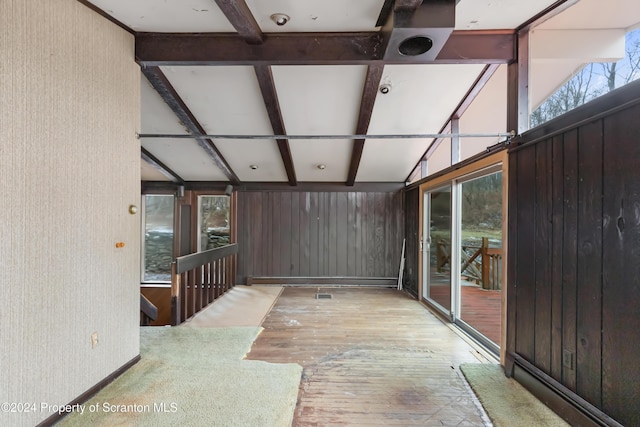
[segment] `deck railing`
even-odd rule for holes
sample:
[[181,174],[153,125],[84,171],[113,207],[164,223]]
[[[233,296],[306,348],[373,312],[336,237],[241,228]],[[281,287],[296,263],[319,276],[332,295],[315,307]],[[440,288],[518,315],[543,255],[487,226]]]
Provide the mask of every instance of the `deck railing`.
[[[483,289],[492,290],[500,290],[502,286],[502,248],[490,248],[488,238],[483,236],[481,246],[462,245],[460,274],[479,283]],[[443,271],[450,262],[450,245],[448,241],[444,240],[438,240],[436,254],[438,271]]]
[[238,244],[232,244],[222,247],[178,257],[172,264],[171,307],[171,324],[175,326],[187,320],[234,286],[236,273],[236,258],[238,250]]

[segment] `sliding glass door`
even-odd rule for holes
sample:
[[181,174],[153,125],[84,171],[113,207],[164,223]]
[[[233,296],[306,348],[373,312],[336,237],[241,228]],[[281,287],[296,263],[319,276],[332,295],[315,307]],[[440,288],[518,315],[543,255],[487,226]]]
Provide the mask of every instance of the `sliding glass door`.
[[422,260],[422,296],[429,304],[495,352],[499,351],[501,332],[502,271],[502,209],[503,199],[501,166],[497,165],[486,169],[454,179],[449,184],[426,190],[423,194],[423,234],[421,238]]
[[451,277],[451,232],[452,228],[451,185],[424,193],[424,204],[425,220],[422,244],[423,254],[423,295],[433,304],[449,317],[451,313]]
[[497,172],[459,182],[460,194],[460,242],[459,249],[461,265],[460,269],[459,286],[460,303],[456,311],[456,317],[487,339],[497,347],[500,343],[502,268],[502,172]]

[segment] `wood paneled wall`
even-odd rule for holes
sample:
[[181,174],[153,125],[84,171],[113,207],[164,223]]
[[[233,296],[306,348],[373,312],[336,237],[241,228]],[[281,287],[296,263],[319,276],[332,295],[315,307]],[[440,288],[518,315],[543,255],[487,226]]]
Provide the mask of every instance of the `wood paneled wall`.
[[402,197],[401,192],[242,191],[238,193],[238,240],[240,251],[238,258],[238,283],[245,283],[249,277],[263,277],[302,278],[306,277],[391,278],[398,276],[403,234]]
[[415,296],[418,297],[419,263],[419,236],[420,214],[419,210],[420,202],[420,189],[418,187],[406,192],[404,198],[404,210],[405,232],[406,243],[405,252],[405,268],[403,282],[404,289]]
[[558,383],[608,416],[625,425],[640,425],[640,386],[640,355],[636,349],[640,339],[640,120],[640,84],[632,84],[547,125],[542,129],[523,135],[524,144],[510,152],[510,199],[508,322],[508,352],[514,357],[521,357]]

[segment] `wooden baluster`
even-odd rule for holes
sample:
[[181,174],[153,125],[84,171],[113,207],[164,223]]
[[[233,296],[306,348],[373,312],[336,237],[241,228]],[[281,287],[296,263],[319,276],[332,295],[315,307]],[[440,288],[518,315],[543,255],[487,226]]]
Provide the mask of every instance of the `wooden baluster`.
[[172,261],[171,268],[171,276],[172,280],[171,285],[171,325],[174,326],[178,325],[180,322],[181,312],[180,308],[181,294],[181,275],[176,274],[176,263]]
[[481,280],[483,289],[491,289],[490,280],[490,258],[487,251],[488,247],[488,240],[487,236],[482,238],[481,255]]

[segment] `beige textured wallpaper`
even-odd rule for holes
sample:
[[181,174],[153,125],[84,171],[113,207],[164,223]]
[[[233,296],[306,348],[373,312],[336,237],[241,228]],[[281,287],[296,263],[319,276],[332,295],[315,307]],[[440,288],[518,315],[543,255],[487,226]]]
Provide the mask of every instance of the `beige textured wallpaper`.
[[[134,37],[74,0],[0,0],[0,386],[0,425],[31,426],[52,415],[52,405],[68,403],[139,354],[139,215],[128,214],[129,204],[140,204],[140,148],[134,133],[139,130],[140,76],[134,60]],[[98,333],[98,344],[92,349],[91,333]],[[117,242],[124,242],[124,247],[116,248]],[[5,402],[13,404],[8,413]],[[25,410],[24,403],[35,404]]]

